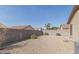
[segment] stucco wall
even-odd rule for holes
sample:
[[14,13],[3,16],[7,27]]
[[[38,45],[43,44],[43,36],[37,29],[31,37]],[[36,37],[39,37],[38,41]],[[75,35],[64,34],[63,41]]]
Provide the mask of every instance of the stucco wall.
[[57,36],[56,35],[56,33],[59,33],[63,36],[70,36],[70,29],[64,30],[59,30],[61,29],[57,30],[44,30],[43,33],[49,33],[49,35]]
[[32,34],[35,34],[39,36],[39,35],[43,35],[43,32],[42,31],[32,30],[19,30],[7,28],[5,29],[1,28],[0,31],[0,42],[8,42],[17,41],[29,38]]
[[79,40],[79,9],[74,16],[71,22],[72,26],[72,34],[73,40],[78,42]]

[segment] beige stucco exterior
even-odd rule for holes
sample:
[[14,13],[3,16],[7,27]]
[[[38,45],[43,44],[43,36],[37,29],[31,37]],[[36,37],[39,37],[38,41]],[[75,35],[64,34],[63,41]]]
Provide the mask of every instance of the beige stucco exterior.
[[78,10],[73,17],[71,22],[69,23],[72,24],[72,34],[73,40],[78,42],[79,40],[79,10]]
[[60,30],[69,30],[70,28],[70,24],[61,24],[60,26]]

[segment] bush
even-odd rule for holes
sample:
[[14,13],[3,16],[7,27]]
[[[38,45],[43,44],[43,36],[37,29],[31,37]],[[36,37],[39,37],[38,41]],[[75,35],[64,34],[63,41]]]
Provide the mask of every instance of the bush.
[[56,36],[61,36],[61,34],[60,33],[56,33]]
[[57,27],[52,27],[51,30],[57,30],[59,28]]
[[43,34],[46,35],[50,35],[47,33]]
[[37,35],[33,34],[31,35],[31,39],[37,39]]
[[2,47],[2,46],[5,41],[6,40],[1,39],[3,40],[0,40],[0,47]]

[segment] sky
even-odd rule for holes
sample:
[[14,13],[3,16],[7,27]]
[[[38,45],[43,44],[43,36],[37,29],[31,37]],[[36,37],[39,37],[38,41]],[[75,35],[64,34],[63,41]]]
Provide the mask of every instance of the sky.
[[73,6],[69,5],[8,5],[10,6],[6,5],[2,6],[4,5],[0,5],[0,23],[4,24],[5,25],[11,27],[9,26],[13,26],[18,25],[16,26],[21,25],[21,26],[24,25],[22,26],[30,25],[34,27],[39,27],[37,28],[42,27],[44,27],[45,24],[50,23],[53,25],[51,26],[59,26],[61,24],[65,24],[67,21],[72,10]]

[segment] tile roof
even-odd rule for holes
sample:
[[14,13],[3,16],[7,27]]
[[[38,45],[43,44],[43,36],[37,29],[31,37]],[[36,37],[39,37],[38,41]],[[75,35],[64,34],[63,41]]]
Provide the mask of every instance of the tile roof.
[[0,23],[0,28],[7,28],[4,24]]
[[13,29],[19,29],[30,30],[34,30],[34,28],[30,25],[26,26],[12,26]]

